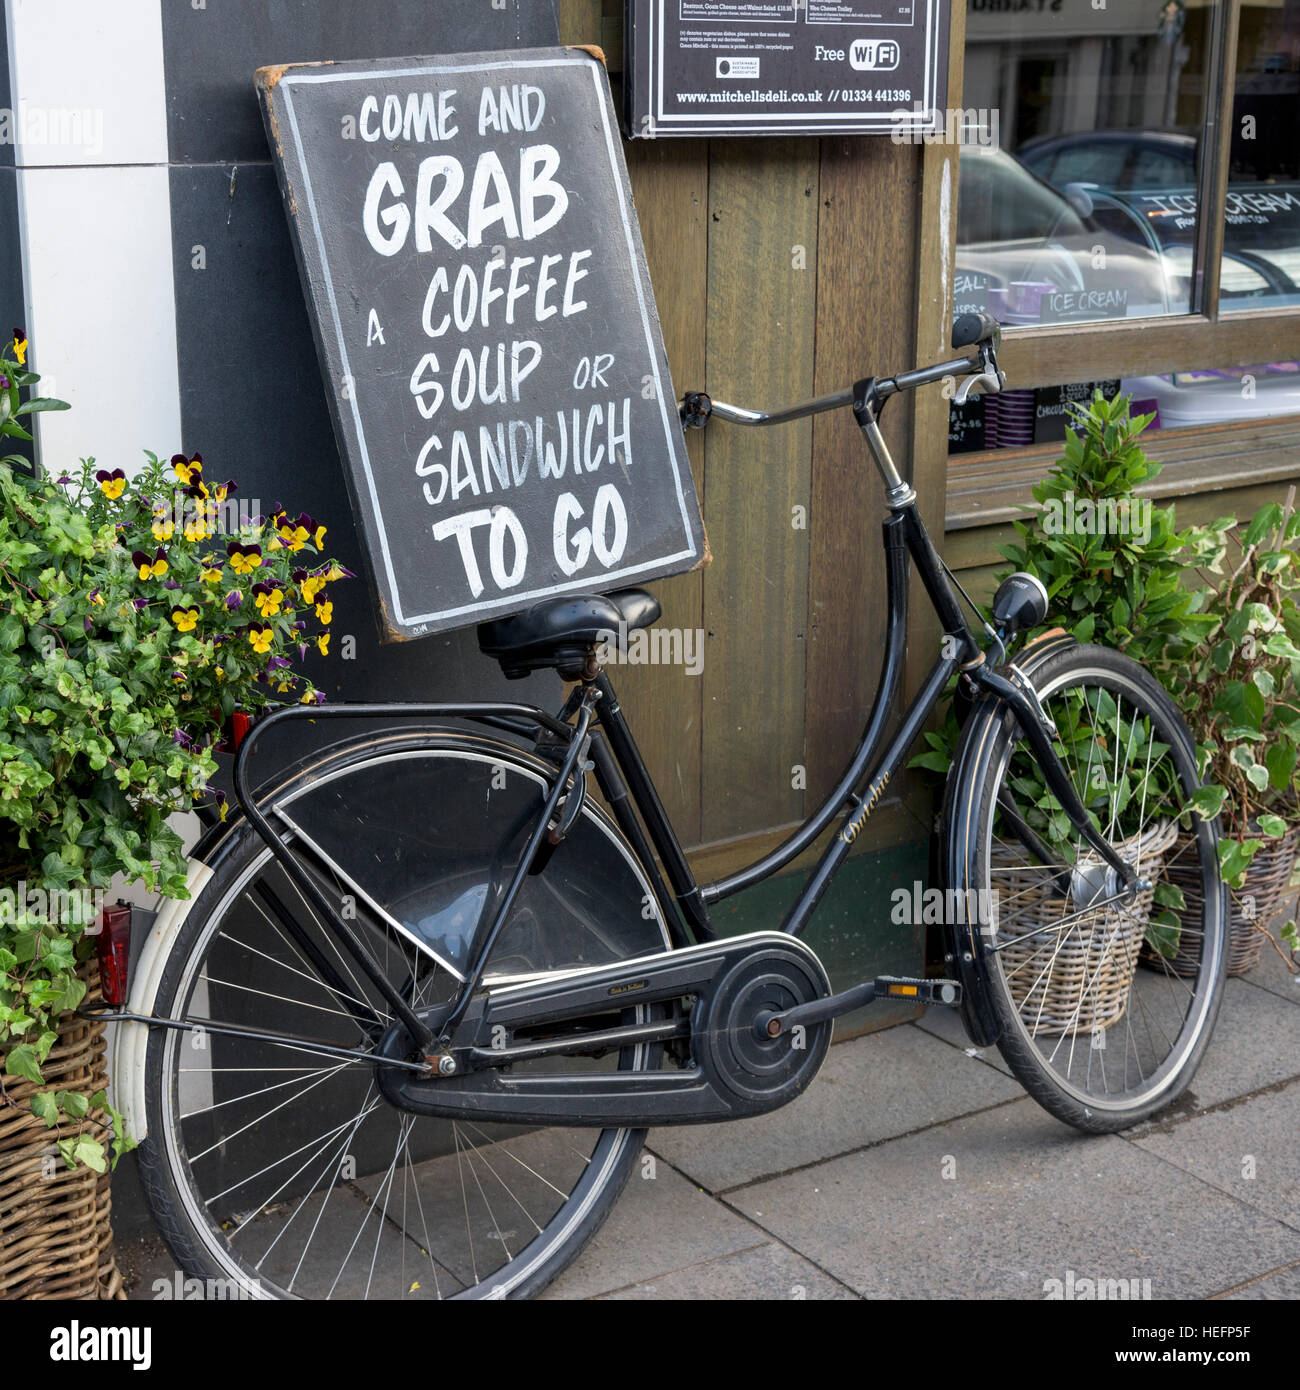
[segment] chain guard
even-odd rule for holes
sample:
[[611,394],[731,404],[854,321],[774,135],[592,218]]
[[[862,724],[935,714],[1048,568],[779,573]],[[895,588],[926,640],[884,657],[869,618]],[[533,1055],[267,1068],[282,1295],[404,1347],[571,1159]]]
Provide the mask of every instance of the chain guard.
[[[829,995],[829,982],[817,955],[802,941],[783,933],[761,932],[589,969],[572,971],[487,991],[472,1002],[448,1049],[458,1068],[454,1075],[422,1078],[407,1070],[378,1066],[375,1079],[386,1098],[401,1110],[451,1119],[607,1128],[718,1122],[772,1111],[797,1097],[817,1073],[830,1042],[830,1022],[790,1030],[774,1040],[755,1031],[757,1018]],[[635,1010],[642,1020],[663,1016],[690,999],[689,1061],[680,1068],[664,1062],[662,1045],[650,1045],[643,1068],[600,1072],[517,1070],[509,1066],[469,1065],[496,1041],[525,1029],[532,1038],[551,1026],[559,1033],[584,1017]],[[400,1029],[391,1029],[380,1049],[392,1058],[409,1056],[409,1042]],[[429,1012],[433,1026],[445,1007]]]

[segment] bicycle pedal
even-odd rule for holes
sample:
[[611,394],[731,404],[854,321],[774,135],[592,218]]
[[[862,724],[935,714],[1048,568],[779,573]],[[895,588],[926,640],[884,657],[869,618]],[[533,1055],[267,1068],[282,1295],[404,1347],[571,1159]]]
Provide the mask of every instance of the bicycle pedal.
[[875,979],[877,999],[898,998],[953,1007],[960,1005],[962,997],[962,987],[959,982],[946,979],[924,979],[904,977],[881,976]]

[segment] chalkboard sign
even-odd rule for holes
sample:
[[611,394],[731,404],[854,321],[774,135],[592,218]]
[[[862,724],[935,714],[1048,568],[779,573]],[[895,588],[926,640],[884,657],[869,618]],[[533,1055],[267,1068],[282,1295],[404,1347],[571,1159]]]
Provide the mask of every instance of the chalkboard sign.
[[769,133],[818,134],[834,132],[881,133],[907,143],[941,131],[950,137],[947,111],[948,0],[627,0],[625,47],[627,129],[632,138]]
[[603,64],[583,49],[538,50],[263,68],[257,82],[305,283],[337,434],[368,556],[385,640],[402,640],[518,611],[548,594],[603,591],[696,567],[707,552]]

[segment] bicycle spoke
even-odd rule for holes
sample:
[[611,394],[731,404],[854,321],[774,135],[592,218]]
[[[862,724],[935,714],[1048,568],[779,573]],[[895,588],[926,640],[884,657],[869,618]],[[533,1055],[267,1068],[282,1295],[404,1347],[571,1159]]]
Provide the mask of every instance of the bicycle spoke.
[[[996,929],[985,948],[1015,1030],[1030,1051],[1004,1048],[1015,1072],[1041,1085],[1035,1094],[1073,1123],[1096,1117],[1089,1108],[1106,1101],[1118,1119],[1168,1084],[1204,1028],[1207,993],[1196,963],[1222,936],[1221,914],[1210,914],[1200,885],[1218,880],[1212,840],[1184,808],[1197,783],[1194,762],[1176,716],[1153,702],[1135,681],[1099,669],[1081,680],[1063,679],[1041,698],[1058,731],[1052,747],[1097,833],[1149,886],[1120,893],[1109,868],[1049,792],[1027,743],[1015,732],[1000,756],[995,787],[987,793],[986,882],[998,891]],[[1002,808],[1019,815],[1042,842],[1031,855],[1012,833]],[[1106,1116],[1084,1127],[1119,1128]],[[1080,667],[1095,659],[1079,654]]]

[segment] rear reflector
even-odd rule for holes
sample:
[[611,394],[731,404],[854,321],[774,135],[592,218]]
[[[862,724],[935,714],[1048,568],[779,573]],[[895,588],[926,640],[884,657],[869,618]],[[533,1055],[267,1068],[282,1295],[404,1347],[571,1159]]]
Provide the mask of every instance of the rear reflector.
[[102,925],[97,942],[101,990],[104,1001],[115,1006],[126,1005],[129,994],[129,958],[132,912],[130,904],[120,902],[114,906],[104,907],[102,914]]
[[230,716],[228,722],[228,735],[227,742],[231,753],[237,752],[240,744],[249,731],[252,721],[250,715],[242,711],[234,711]]

